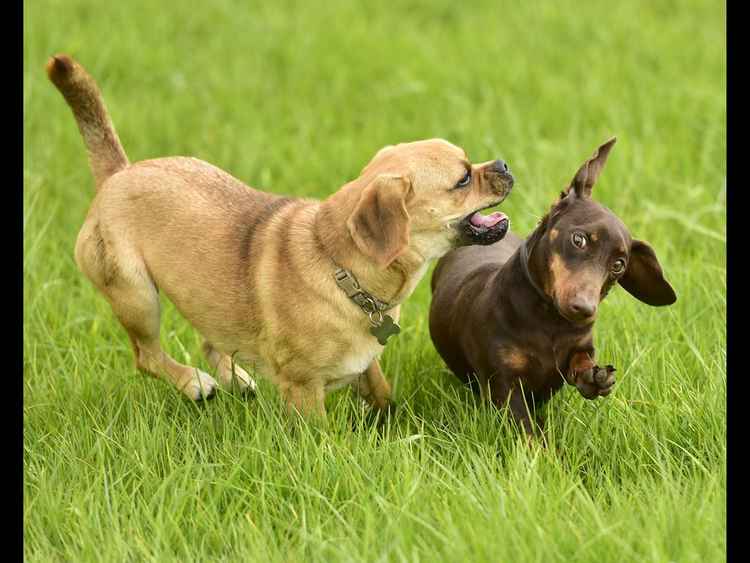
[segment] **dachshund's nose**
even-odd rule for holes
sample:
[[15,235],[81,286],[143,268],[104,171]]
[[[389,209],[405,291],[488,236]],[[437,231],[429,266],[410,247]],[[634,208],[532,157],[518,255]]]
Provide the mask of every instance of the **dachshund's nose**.
[[596,311],[596,304],[581,298],[577,298],[571,301],[570,306],[571,311],[577,318],[582,319],[590,318]]

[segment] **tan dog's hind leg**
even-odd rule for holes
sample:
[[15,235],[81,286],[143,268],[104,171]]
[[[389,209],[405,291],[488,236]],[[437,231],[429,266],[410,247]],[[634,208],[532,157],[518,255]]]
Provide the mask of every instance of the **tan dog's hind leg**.
[[151,283],[151,287],[126,286],[115,288],[109,288],[105,294],[115,314],[128,333],[136,353],[136,364],[139,369],[163,378],[170,382],[189,398],[195,400],[210,398],[214,395],[217,383],[211,376],[195,368],[179,363],[161,349],[159,338],[160,307],[156,289]]
[[135,254],[122,248],[115,251],[102,237],[98,228],[87,221],[79,236],[76,251],[76,260],[80,268],[106,297],[118,319],[127,331],[134,349],[137,368],[166,379],[192,400],[206,399],[214,395],[217,383],[211,376],[197,369],[177,362],[162,350],[159,342],[160,307],[158,291],[142,263],[137,260]]
[[231,357],[218,351],[210,342],[206,341],[203,344],[203,350],[211,367],[215,371],[220,383],[225,389],[230,390],[234,387],[243,393],[255,393],[257,388],[256,383],[248,373],[234,362]]
[[390,404],[391,390],[390,385],[383,375],[377,360],[374,360],[363,374],[351,385],[367,403],[380,410],[387,410]]

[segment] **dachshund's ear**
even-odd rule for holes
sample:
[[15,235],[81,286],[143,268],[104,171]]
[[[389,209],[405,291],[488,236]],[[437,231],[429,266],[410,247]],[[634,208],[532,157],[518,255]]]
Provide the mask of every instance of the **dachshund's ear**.
[[406,208],[406,199],[411,189],[411,182],[405,177],[382,174],[376,177],[365,187],[355,208],[347,221],[347,227],[357,247],[366,255],[373,259],[382,268],[386,268],[405,250],[409,243],[409,228],[410,218]]
[[609,153],[617,138],[613,137],[599,147],[592,157],[584,162],[577,172],[567,190],[567,193],[574,192],[576,196],[583,198],[590,197],[593,187],[597,180],[606,162]]
[[641,301],[653,306],[659,306],[670,305],[676,301],[676,295],[673,289],[664,277],[658,260],[651,246],[641,240],[633,240],[628,265],[625,273],[618,282],[632,295]]

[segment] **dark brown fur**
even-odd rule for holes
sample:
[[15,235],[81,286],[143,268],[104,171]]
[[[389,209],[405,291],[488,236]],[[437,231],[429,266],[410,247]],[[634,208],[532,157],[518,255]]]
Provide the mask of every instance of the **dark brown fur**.
[[[612,212],[590,199],[591,190],[614,142],[613,138],[598,150],[578,171],[570,187],[525,241],[511,233],[494,245],[465,247],[453,250],[440,260],[432,278],[433,298],[430,313],[430,332],[437,350],[454,374],[499,407],[509,406],[512,416],[530,435],[534,430],[533,406],[545,402],[567,382],[575,386],[585,398],[592,399],[610,394],[615,381],[612,366],[596,366],[592,332],[598,304],[616,282],[639,299],[652,305],[668,305],[676,300],[675,294],[663,275],[655,255],[646,243],[632,239],[626,227]],[[573,233],[585,233],[587,241],[581,249],[572,242]],[[619,258],[626,261],[626,270],[614,274]],[[529,252],[526,256],[522,250],[525,243]]]

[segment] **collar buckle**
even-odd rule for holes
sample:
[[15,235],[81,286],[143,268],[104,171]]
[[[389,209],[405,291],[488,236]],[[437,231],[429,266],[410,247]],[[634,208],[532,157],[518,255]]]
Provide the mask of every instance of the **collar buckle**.
[[398,334],[401,329],[391,316],[382,314],[392,307],[381,301],[361,288],[358,282],[351,272],[339,267],[334,274],[334,278],[337,284],[346,294],[355,303],[366,313],[371,326],[370,333],[377,338],[380,345],[385,345],[389,337]]
[[373,322],[373,315],[377,313],[382,321],[382,312],[391,308],[388,304],[381,301],[364,290],[359,284],[355,277],[348,271],[342,268],[338,268],[334,273],[334,277],[337,284],[347,295],[351,299],[366,313],[370,316],[371,322]]

